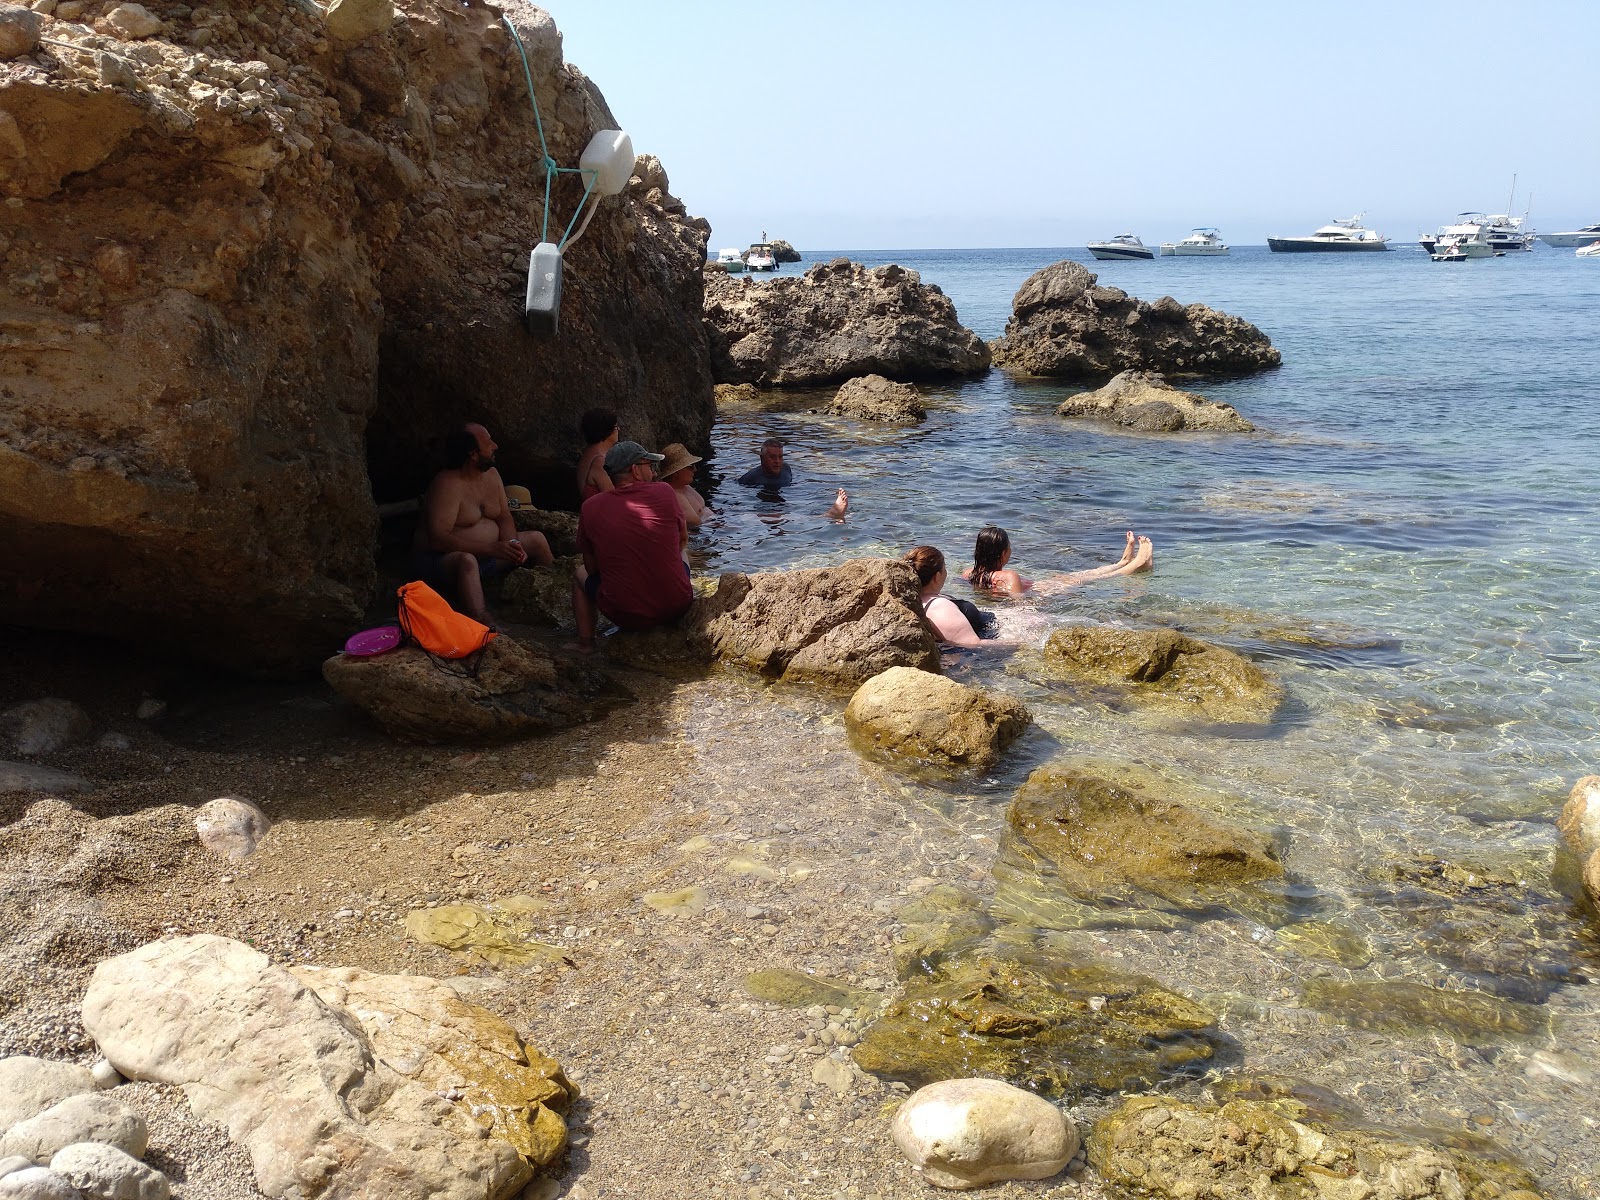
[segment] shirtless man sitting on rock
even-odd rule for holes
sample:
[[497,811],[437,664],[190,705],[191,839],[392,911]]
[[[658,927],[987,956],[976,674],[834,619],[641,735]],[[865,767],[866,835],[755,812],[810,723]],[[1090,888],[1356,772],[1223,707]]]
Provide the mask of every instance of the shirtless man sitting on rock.
[[517,531],[494,456],[498,447],[482,425],[468,424],[453,428],[445,438],[444,468],[434,477],[423,499],[414,547],[414,567],[421,578],[454,591],[464,612],[485,624],[490,623],[482,584],[524,564],[548,565],[554,558],[543,533]]

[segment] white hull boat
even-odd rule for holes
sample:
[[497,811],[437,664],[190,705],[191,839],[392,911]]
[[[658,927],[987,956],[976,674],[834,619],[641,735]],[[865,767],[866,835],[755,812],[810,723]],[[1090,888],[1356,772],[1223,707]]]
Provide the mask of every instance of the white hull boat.
[[746,269],[745,261],[740,251],[736,248],[725,248],[718,252],[716,263],[729,273],[743,273]]
[[1224,243],[1216,229],[1207,227],[1197,228],[1187,237],[1176,243],[1163,243],[1160,248],[1162,256],[1224,256],[1230,253],[1229,247]]
[[1593,224],[1576,231],[1540,234],[1538,239],[1553,247],[1569,248],[1584,246],[1600,240],[1600,224]]
[[1497,250],[1489,240],[1490,227],[1479,219],[1445,227],[1436,235],[1431,246],[1427,246],[1434,261],[1461,261],[1478,258],[1488,258],[1503,255],[1504,251]]
[[1575,252],[1575,256],[1582,257],[1600,258],[1600,239],[1588,245],[1578,248]]
[[777,263],[775,255],[770,244],[762,242],[751,245],[745,254],[744,259],[748,270],[752,272],[763,271],[771,272],[777,270]]
[[1149,248],[1145,247],[1139,238],[1131,234],[1120,234],[1107,241],[1090,243],[1086,247],[1093,257],[1098,260],[1133,259],[1153,259],[1154,254]]

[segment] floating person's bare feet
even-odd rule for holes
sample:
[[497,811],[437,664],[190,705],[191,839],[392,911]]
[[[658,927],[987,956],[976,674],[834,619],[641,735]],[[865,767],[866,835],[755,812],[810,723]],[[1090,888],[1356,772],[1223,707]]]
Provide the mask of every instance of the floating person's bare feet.
[[1136,556],[1137,548],[1136,534],[1131,530],[1127,530],[1125,536],[1125,548],[1117,565],[1125,565],[1133,561]]
[[[1139,536],[1136,540],[1136,550],[1132,561],[1132,573],[1147,571],[1153,567],[1153,542],[1149,537]],[[1134,536],[1130,533],[1130,537]]]
[[849,503],[849,497],[847,491],[843,488],[838,488],[835,501],[825,514],[828,519],[836,521],[842,521],[848,513]]

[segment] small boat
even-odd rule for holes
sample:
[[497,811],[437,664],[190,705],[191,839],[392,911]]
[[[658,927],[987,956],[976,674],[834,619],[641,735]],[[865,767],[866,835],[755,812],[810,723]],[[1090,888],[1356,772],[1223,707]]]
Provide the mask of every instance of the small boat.
[[1490,226],[1475,222],[1465,222],[1460,224],[1444,227],[1436,237],[1429,251],[1434,261],[1457,261],[1475,258],[1486,258],[1504,255],[1504,251],[1497,250],[1489,240]]
[[1359,252],[1388,250],[1388,239],[1383,235],[1365,228],[1360,224],[1363,213],[1349,219],[1337,220],[1314,231],[1311,235],[1303,237],[1268,237],[1269,250],[1276,252]]
[[1458,244],[1440,245],[1430,256],[1433,262],[1467,262],[1470,256]]
[[743,273],[746,269],[746,263],[738,248],[724,248],[718,252],[716,263],[722,267],[729,273]]
[[1579,247],[1600,240],[1600,222],[1575,231],[1540,234],[1538,239],[1553,247]]
[[1579,257],[1585,257],[1600,258],[1600,239],[1588,245],[1579,248],[1575,251],[1575,255]]
[[1216,256],[1227,255],[1231,252],[1215,228],[1198,227],[1189,236],[1176,243],[1161,243],[1160,251],[1163,256]]
[[1138,237],[1130,233],[1124,233],[1115,236],[1107,241],[1088,243],[1086,248],[1096,260],[1130,259],[1153,259],[1154,253],[1144,245]]
[[744,261],[749,271],[776,271],[778,263],[770,243],[760,242],[751,245],[745,255]]

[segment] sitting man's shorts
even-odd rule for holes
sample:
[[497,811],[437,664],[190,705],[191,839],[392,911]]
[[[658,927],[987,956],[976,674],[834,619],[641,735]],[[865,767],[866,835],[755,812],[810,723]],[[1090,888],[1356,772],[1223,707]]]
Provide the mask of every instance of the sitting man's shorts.
[[[413,553],[412,568],[417,577],[436,587],[453,583],[453,579],[445,570],[443,564],[447,553],[425,550],[418,550]],[[480,579],[486,582],[499,579],[520,564],[506,562],[491,556],[478,556],[478,566]]]

